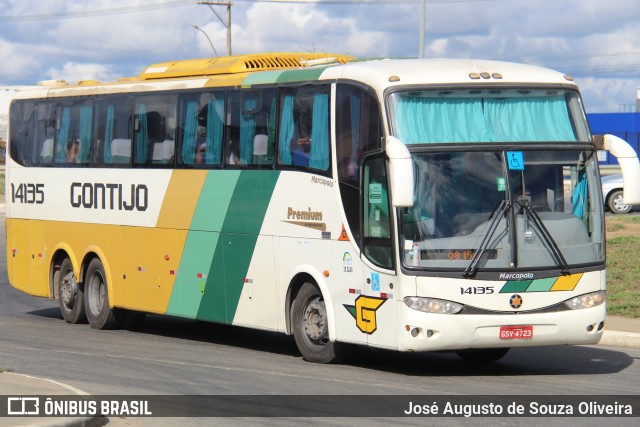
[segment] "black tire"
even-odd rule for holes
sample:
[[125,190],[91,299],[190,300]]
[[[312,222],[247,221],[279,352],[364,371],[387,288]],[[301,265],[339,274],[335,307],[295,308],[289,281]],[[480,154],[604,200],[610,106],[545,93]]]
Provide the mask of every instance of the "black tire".
[[510,348],[497,348],[493,349],[488,349],[468,350],[456,352],[456,354],[464,360],[470,362],[475,362],[484,363],[497,361],[506,355]]
[[105,271],[101,262],[98,258],[94,258],[88,266],[84,282],[84,287],[85,307],[87,319],[92,328],[97,329],[119,329],[122,319],[121,311],[116,309],[112,310],[109,307],[109,301],[107,284]]
[[55,275],[56,281],[56,285],[58,289],[58,296],[61,313],[65,321],[72,324],[83,323],[87,321],[85,313],[83,286],[75,280],[72,263],[69,258],[65,258],[62,263],[60,269]]
[[609,195],[607,200],[607,204],[612,213],[617,214],[626,214],[631,210],[632,206],[623,204],[623,190],[613,190]]
[[327,314],[323,296],[319,289],[312,283],[308,282],[303,284],[298,293],[292,306],[293,333],[297,347],[305,360],[316,363],[330,363],[338,361],[338,346],[329,340]]

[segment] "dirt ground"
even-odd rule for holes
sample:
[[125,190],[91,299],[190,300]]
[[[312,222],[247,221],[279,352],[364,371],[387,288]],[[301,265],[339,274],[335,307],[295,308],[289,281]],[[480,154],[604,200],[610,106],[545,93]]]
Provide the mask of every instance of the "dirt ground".
[[605,220],[606,228],[606,235],[607,239],[618,237],[623,237],[627,236],[640,237],[640,216],[634,215],[608,215]]

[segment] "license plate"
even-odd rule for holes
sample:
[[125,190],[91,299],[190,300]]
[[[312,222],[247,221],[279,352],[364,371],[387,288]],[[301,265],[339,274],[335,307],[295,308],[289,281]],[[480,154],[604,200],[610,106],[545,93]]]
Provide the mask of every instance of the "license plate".
[[533,336],[533,325],[520,325],[518,326],[500,326],[500,333],[499,337],[504,340],[519,339],[531,339]]

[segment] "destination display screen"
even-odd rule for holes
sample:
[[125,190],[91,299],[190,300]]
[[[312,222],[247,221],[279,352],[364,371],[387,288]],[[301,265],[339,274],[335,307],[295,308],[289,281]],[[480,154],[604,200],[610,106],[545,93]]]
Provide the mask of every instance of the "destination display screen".
[[[429,249],[421,251],[421,260],[470,260],[473,258],[476,249]],[[483,259],[497,259],[497,249],[486,249],[483,253]]]

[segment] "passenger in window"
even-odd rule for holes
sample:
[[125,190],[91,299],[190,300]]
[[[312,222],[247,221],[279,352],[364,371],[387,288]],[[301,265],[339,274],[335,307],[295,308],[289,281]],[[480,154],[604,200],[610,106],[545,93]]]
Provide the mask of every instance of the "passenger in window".
[[294,143],[292,149],[292,164],[300,166],[308,166],[309,162],[309,157],[311,142],[311,138],[304,136],[297,139]]
[[294,114],[295,127],[293,136],[290,147],[292,156],[292,164],[299,166],[308,166],[309,162],[310,150],[312,141],[311,136],[311,111],[308,110],[308,107],[302,107],[297,105]]
[[206,144],[207,143],[204,142],[200,143],[196,146],[195,161],[196,164],[202,164],[206,162]]
[[240,164],[239,150],[237,142],[231,141],[229,145],[230,152],[228,162],[228,164],[232,165],[236,165]]
[[66,163],[79,163],[79,158],[80,144],[78,140],[71,139],[67,142],[66,149]]
[[194,160],[195,164],[201,164],[206,163],[206,128],[202,126],[199,126],[196,141],[196,150]]
[[339,179],[343,180],[352,181],[356,180],[356,171],[357,167],[353,158],[352,147],[352,134],[350,130],[346,130],[338,139],[339,146],[338,147],[338,173]]

